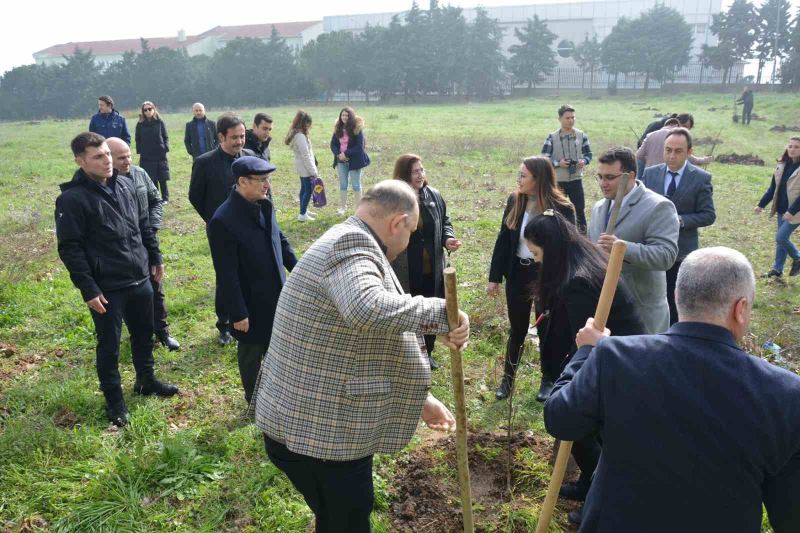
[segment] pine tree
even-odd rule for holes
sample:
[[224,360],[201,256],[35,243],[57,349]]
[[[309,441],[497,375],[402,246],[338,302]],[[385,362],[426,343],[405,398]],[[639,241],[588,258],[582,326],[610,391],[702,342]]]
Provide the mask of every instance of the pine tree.
[[549,30],[546,23],[535,16],[528,20],[526,25],[521,31],[518,27],[514,32],[520,43],[508,47],[511,56],[508,62],[510,70],[518,83],[527,83],[529,91],[536,84],[545,80],[547,76],[551,75],[556,64],[555,53],[552,48],[553,43],[557,37],[554,33]]

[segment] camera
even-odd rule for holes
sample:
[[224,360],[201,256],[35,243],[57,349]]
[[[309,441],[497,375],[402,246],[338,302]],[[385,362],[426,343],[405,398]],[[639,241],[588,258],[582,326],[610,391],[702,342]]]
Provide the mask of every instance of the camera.
[[566,159],[566,161],[568,165],[568,170],[570,175],[576,174],[577,172],[577,166],[578,160]]

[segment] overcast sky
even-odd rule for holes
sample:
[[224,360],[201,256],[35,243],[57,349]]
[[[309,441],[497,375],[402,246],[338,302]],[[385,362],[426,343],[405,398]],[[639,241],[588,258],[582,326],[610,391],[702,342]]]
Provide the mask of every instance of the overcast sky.
[[[217,1],[203,0],[140,0],[128,3],[109,3],[66,0],[41,0],[36,2],[11,0],[3,5],[5,25],[0,33],[0,74],[16,66],[35,62],[31,54],[56,44],[70,42],[174,36],[182,28],[189,35],[198,34],[217,25],[232,25],[313,20],[321,20],[323,16],[381,12],[403,11],[411,7],[411,0],[347,0],[343,2],[316,0]],[[559,2],[572,0],[446,0],[440,0],[440,5],[449,4],[464,7],[522,5]],[[791,0],[793,16],[800,0]],[[429,0],[419,0],[420,8],[427,8]],[[727,6],[732,0],[723,0],[723,6]]]

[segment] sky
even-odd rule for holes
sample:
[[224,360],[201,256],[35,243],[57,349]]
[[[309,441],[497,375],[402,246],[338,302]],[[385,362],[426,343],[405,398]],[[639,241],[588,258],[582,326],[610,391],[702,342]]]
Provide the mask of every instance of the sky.
[[[84,41],[175,36],[181,28],[189,35],[195,35],[218,25],[233,25],[314,20],[321,20],[323,16],[383,12],[406,11],[411,5],[411,0],[348,0],[341,2],[326,0],[268,0],[245,2],[225,2],[205,0],[139,0],[129,3],[109,3],[107,8],[101,3],[77,2],[73,0],[40,0],[32,4],[11,0],[3,6],[5,24],[0,34],[0,74],[16,66],[33,63],[33,53],[56,44]],[[526,5],[540,3],[567,2],[571,0],[440,0],[440,5],[450,4],[461,7]],[[796,13],[800,0],[792,0],[792,14]],[[419,0],[420,8],[427,8],[429,0]],[[723,0],[723,10],[733,0]],[[126,6],[121,10],[115,10],[115,6]]]

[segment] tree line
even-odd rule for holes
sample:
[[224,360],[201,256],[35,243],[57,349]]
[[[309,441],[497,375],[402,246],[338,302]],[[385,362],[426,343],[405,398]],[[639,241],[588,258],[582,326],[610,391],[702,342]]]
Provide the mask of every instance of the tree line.
[[[504,53],[502,48],[503,28],[480,7],[472,21],[466,21],[461,8],[438,5],[438,0],[430,0],[429,10],[421,10],[415,1],[408,13],[394,16],[388,26],[368,26],[359,34],[343,31],[324,33],[298,50],[290,46],[273,30],[269,39],[235,38],[212,56],[188,56],[185,50],[151,49],[143,39],[141,53],[126,52],[121,60],[102,68],[89,51],[77,51],[61,65],[26,65],[9,70],[0,79],[0,119],[15,120],[43,117],[76,117],[92,112],[97,95],[111,94],[120,108],[136,108],[143,100],[152,100],[162,108],[183,108],[198,100],[210,105],[236,107],[274,105],[294,100],[329,99],[336,94],[356,92],[384,100],[399,95],[412,100],[421,94],[486,99],[505,94],[512,85],[534,88],[552,74],[558,63],[554,46],[557,37],[537,15],[527,21],[525,26],[514,30],[517,42]],[[569,52],[592,86],[595,73],[606,70],[614,79],[621,74],[643,74],[646,90],[651,80],[666,82],[691,60],[693,30],[678,11],[659,4],[634,19],[622,17],[604,40],[589,35]],[[779,74],[785,84],[800,88],[800,13],[790,22],[787,0],[768,0],[758,9],[746,0],[736,0],[727,12],[715,15],[710,30],[719,38],[718,46],[705,46],[698,59],[706,66],[722,70],[727,77],[735,63],[758,57],[760,82],[763,67],[775,54],[786,58]]]

